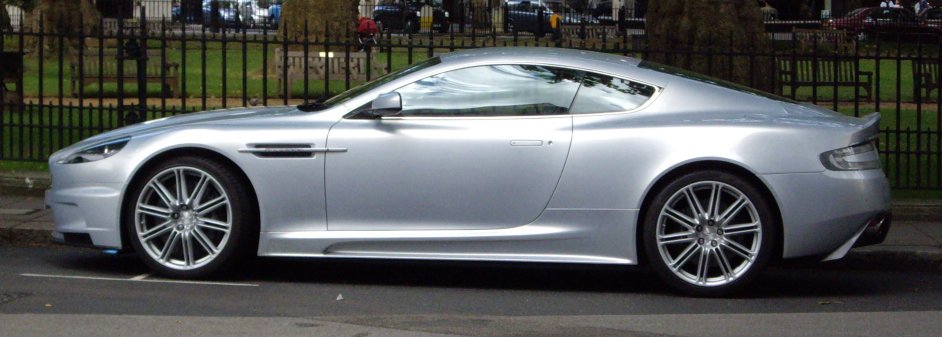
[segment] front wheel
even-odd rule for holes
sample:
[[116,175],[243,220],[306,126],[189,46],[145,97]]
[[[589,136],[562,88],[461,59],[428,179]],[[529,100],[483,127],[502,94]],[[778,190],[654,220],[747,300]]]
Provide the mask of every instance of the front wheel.
[[671,286],[686,293],[697,296],[721,296],[740,290],[754,279],[765,267],[774,249],[776,230],[774,217],[769,203],[752,183],[735,175],[721,171],[701,171],[683,175],[659,191],[644,219],[643,242],[648,261],[658,276]]
[[143,178],[133,187],[131,196],[125,206],[125,228],[132,245],[146,264],[160,274],[175,278],[198,278],[207,276],[218,270],[229,266],[245,253],[253,251],[253,231],[257,231],[257,218],[244,184],[230,169],[220,163],[202,158],[186,156],[166,161],[145,172]]

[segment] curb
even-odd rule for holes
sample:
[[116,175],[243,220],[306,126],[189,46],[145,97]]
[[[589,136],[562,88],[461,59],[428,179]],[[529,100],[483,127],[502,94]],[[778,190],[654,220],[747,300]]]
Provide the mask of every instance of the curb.
[[0,245],[50,245],[54,244],[52,238],[52,231],[44,229],[31,229],[9,228],[0,229]]
[[0,189],[12,195],[40,195],[51,186],[51,175],[45,172],[23,171],[17,171],[0,171]]

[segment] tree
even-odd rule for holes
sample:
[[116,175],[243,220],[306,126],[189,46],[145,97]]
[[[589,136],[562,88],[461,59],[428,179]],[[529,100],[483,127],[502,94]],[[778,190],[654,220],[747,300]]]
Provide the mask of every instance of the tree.
[[[98,26],[100,15],[91,0],[40,0],[35,8],[31,10],[29,16],[24,24],[26,29],[33,32],[42,32],[50,35],[65,34],[66,48],[81,49],[84,42],[77,35],[78,33],[91,34],[94,28]],[[50,57],[58,56],[58,39],[47,35],[40,46],[40,39],[33,37],[27,38],[27,43],[30,49],[37,51],[39,47],[50,52],[45,54]]]
[[[279,34],[287,37],[289,41],[302,41],[306,37],[308,41],[322,41],[329,32],[331,40],[343,40],[355,34],[356,26],[358,0],[288,0],[283,5]],[[305,25],[307,29],[307,36],[305,36]]]
[[772,62],[768,57],[729,56],[734,53],[765,54],[771,51],[771,43],[767,36],[760,11],[756,0],[734,0],[726,1],[704,0],[661,0],[649,2],[646,25],[646,32],[650,49],[649,60],[678,67],[709,75],[770,92],[775,90]]

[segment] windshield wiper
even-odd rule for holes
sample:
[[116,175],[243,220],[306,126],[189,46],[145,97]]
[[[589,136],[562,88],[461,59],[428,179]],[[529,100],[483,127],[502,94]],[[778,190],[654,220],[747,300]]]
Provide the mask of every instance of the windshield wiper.
[[324,103],[327,99],[321,98],[313,102],[306,102],[301,104],[297,106],[297,109],[306,112],[310,112],[323,110],[329,107],[328,105]]

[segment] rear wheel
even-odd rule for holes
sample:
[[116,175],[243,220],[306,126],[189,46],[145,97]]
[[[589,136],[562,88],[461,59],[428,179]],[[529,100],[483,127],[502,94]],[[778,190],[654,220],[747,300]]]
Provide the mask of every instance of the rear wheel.
[[257,230],[255,208],[250,204],[247,191],[239,179],[225,166],[213,161],[195,157],[181,157],[164,162],[149,170],[132,191],[133,198],[127,202],[125,225],[131,243],[145,263],[161,275],[177,278],[196,278],[203,277],[232,264],[244,253],[251,251],[254,245],[252,231]]
[[656,273],[671,286],[686,293],[698,296],[719,296],[740,290],[754,279],[765,267],[773,251],[776,232],[770,205],[760,192],[749,182],[735,175],[721,171],[701,171],[684,175],[669,184],[658,193],[645,217],[643,232],[643,241],[649,262]]

